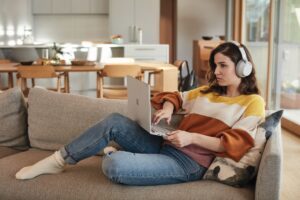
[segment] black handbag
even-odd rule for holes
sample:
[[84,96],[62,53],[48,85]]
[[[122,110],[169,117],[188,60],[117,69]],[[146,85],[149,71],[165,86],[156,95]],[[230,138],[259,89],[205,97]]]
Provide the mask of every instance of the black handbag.
[[[197,81],[193,70],[190,71],[187,61],[183,61],[180,67],[179,68],[179,78],[178,91],[182,92],[187,91],[188,91],[197,87]],[[186,75],[184,77],[183,75],[183,71],[186,71]]]

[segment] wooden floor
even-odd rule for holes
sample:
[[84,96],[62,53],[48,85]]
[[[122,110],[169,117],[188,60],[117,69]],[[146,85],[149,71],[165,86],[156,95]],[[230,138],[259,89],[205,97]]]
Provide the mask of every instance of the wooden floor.
[[300,137],[293,134],[289,132],[284,129],[282,129],[283,151],[283,173],[281,189],[281,200],[299,200],[300,198]]

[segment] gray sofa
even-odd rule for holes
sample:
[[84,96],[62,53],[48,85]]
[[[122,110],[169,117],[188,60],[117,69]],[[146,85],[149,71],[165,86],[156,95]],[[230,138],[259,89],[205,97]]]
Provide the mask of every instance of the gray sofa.
[[95,156],[82,161],[76,165],[67,167],[63,173],[55,175],[43,175],[31,180],[21,181],[14,178],[15,173],[23,167],[31,164],[49,155],[64,144],[70,141],[85,129],[112,112],[119,112],[126,115],[127,111],[126,101],[108,100],[103,100],[67,94],[61,94],[35,88],[30,91],[28,99],[28,107],[26,106],[18,89],[12,89],[0,95],[0,130],[0,199],[11,200],[46,200],[61,199],[65,200],[88,199],[103,199],[107,200],[118,199],[138,200],[143,199],[160,199],[165,200],[170,199],[174,200],[185,199],[235,199],[239,200],[246,199],[279,199],[279,194],[282,158],[280,129],[278,128],[268,141],[265,148],[256,181],[244,188],[236,188],[212,181],[198,181],[180,184],[157,186],[128,186],[113,183],[103,175],[101,168],[101,156]]

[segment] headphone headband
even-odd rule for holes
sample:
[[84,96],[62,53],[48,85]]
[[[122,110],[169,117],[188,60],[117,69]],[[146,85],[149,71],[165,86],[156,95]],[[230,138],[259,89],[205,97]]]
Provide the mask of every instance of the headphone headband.
[[237,46],[241,54],[242,58],[237,64],[236,69],[236,74],[240,77],[245,77],[251,74],[252,70],[252,63],[248,61],[246,52],[243,46],[241,46],[241,44],[235,41],[231,41],[229,42]]
[[242,58],[245,62],[249,62],[247,58],[247,57],[246,53],[244,49],[239,42],[235,41],[229,41],[238,47],[240,52],[241,52]]

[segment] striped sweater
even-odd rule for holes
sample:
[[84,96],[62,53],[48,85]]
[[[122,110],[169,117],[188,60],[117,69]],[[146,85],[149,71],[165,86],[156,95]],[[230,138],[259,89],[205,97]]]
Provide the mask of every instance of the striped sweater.
[[[199,91],[208,87],[206,85],[193,90],[181,93],[177,92],[164,92],[157,95],[150,100],[155,109],[161,109],[165,101],[171,102],[175,108],[175,113],[181,109],[185,112],[185,116],[177,128],[180,130],[201,134],[213,137],[221,138],[221,142],[225,148],[225,152],[220,153],[211,151],[195,145],[193,144],[180,148],[175,147],[182,151],[204,167],[208,167],[215,156],[228,157],[238,162],[242,157],[250,148],[254,146],[254,140],[257,127],[260,122],[264,119],[265,105],[263,98],[260,96],[255,94],[251,95],[242,95],[235,97],[229,97],[223,96],[213,93],[204,94]],[[165,143],[172,145],[171,143],[167,142]]]

